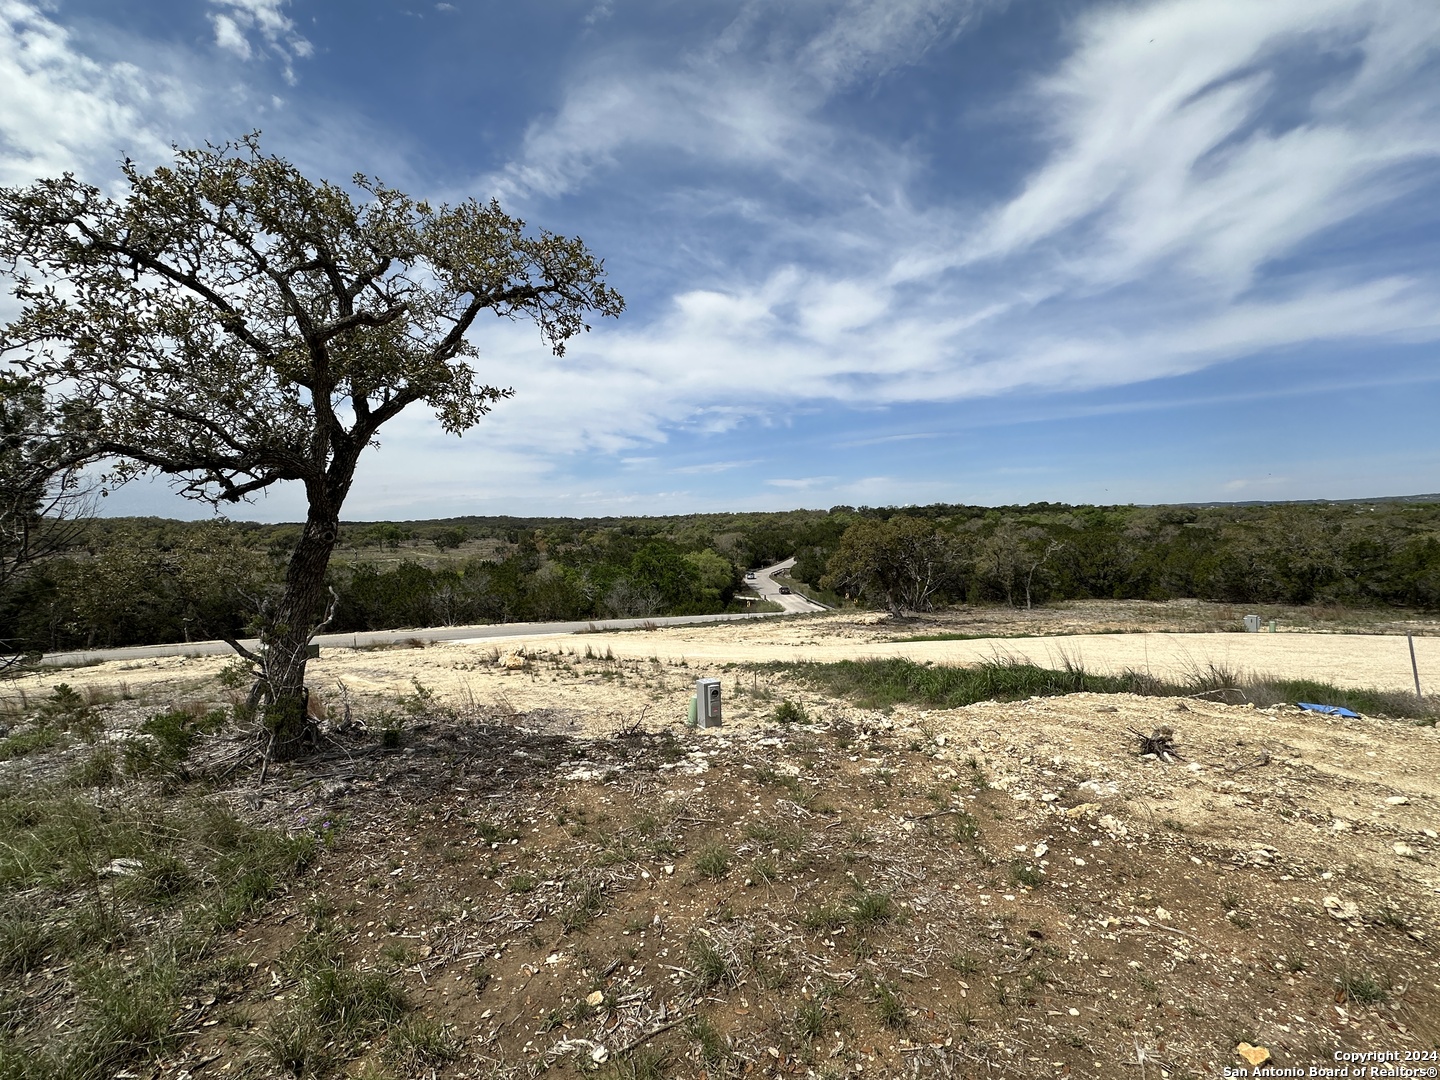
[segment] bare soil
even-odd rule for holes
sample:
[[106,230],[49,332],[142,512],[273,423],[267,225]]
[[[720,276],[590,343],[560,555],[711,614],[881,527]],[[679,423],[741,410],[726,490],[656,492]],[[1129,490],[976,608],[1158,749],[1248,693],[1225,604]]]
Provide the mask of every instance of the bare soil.
[[[650,720],[683,721],[695,677],[720,674],[729,666],[777,660],[834,660],[902,655],[923,663],[964,664],[1007,656],[1052,667],[1075,662],[1098,674],[1133,669],[1176,681],[1212,667],[1243,676],[1313,679],[1339,686],[1413,692],[1415,678],[1405,635],[1411,634],[1423,692],[1440,690],[1440,618],[1337,609],[1256,608],[1267,626],[1274,617],[1278,632],[1239,633],[1241,609],[1194,601],[1157,603],[1088,601],[1029,611],[986,606],[899,621],[874,613],[834,613],[608,633],[470,639],[424,646],[419,640],[390,648],[324,650],[308,671],[313,695],[342,712],[346,704],[391,707],[421,686],[440,704],[469,709],[498,702],[501,708],[570,710],[577,730],[602,735],[629,713],[637,698],[631,681],[641,672]],[[0,684],[0,705],[45,694],[60,681],[110,694],[177,697],[213,692],[214,678],[230,661],[215,655],[107,662],[89,667],[41,671]],[[768,718],[769,708],[754,708],[742,698],[731,703],[726,719],[741,724]],[[538,666],[508,668],[497,662],[513,656],[547,659]],[[651,663],[608,668],[603,658]],[[916,640],[950,635],[958,640]]]
[[[464,1052],[412,1075],[703,1076],[1213,1076],[1268,1051],[1268,1066],[1334,1066],[1336,1051],[1431,1054],[1440,1049],[1440,811],[1440,733],[1400,721],[1320,718],[1287,705],[1261,710],[1202,701],[1085,694],[948,710],[866,711],[740,664],[756,660],[901,655],[948,662],[1003,652],[1049,662],[1062,651],[1096,671],[1136,666],[1165,676],[1208,662],[1290,677],[1403,690],[1412,684],[1404,637],[1371,633],[1183,634],[1179,616],[1147,625],[1130,610],[1104,605],[1003,624],[1042,637],[896,643],[894,637],[956,631],[957,620],[900,626],[876,617],[835,616],[532,641],[476,642],[371,652],[325,652],[311,672],[329,711],[327,738],[311,761],[259,772],[242,735],[218,737],[194,756],[192,774],[229,772],[220,793],[254,820],[334,835],[323,857],[282,902],[227,944],[251,974],[185,1014],[194,1038],[155,1071],[166,1076],[271,1075],[254,1036],[293,993],[282,958],[331,911],[353,963],[394,973],[425,1015],[453,1026]],[[59,680],[131,698],[106,706],[115,733],[158,704],[223,700],[216,659],[174,659],[30,675],[5,689],[33,701]],[[695,677],[722,676],[726,726],[697,732],[682,723]],[[1422,678],[1440,678],[1440,639],[1416,638]],[[389,1075],[382,1035],[348,1074]],[[782,699],[799,704],[810,722],[778,726],[772,717]],[[1140,757],[1138,736],[1159,733],[1173,755]],[[0,765],[0,782],[42,766],[24,758]],[[379,731],[400,731],[398,748],[384,749]],[[1120,633],[1068,637],[1086,625]]]

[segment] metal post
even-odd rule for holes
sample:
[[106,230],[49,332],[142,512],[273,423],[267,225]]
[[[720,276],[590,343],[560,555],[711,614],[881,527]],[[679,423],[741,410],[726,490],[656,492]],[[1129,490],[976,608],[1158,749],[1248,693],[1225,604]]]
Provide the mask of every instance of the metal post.
[[1410,656],[1412,664],[1412,670],[1417,698],[1423,700],[1413,642],[1413,635],[1407,634],[1407,641],[1409,645]]

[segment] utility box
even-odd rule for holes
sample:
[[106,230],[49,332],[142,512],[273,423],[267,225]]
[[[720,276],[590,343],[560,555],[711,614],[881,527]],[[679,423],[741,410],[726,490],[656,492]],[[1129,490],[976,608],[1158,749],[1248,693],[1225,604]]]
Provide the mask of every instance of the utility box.
[[695,723],[698,728],[721,727],[722,716],[721,701],[721,681],[717,678],[701,678],[696,681],[695,712]]
[[1246,632],[1259,632],[1261,625],[1261,618],[1257,615],[1246,615],[1243,620]]

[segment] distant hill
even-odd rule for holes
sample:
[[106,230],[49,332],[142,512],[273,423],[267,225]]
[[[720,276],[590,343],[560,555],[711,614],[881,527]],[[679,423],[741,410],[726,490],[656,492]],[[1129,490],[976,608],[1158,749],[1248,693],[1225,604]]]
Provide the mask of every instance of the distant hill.
[[1169,505],[1200,508],[1304,505],[1322,506],[1327,505],[1359,505],[1401,503],[1424,504],[1440,504],[1440,493],[1406,495],[1343,499],[1219,501],[1196,502],[1169,504],[1147,504],[1155,506],[1165,506]]

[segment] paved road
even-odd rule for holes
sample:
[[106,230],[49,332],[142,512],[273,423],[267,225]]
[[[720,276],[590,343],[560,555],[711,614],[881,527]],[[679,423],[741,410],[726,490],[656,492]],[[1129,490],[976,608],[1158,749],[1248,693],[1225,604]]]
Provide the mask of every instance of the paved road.
[[772,566],[755,571],[756,577],[752,580],[746,580],[748,584],[765,599],[780,604],[787,613],[807,613],[828,610],[825,606],[812,601],[798,593],[781,594],[779,590],[781,586],[774,581],[774,575],[788,570],[794,566],[796,559],[790,558]]
[[[324,648],[353,648],[418,639],[429,642],[565,634],[596,630],[627,630],[649,625],[669,626],[761,618],[767,615],[823,611],[827,609],[797,594],[781,595],[772,575],[793,566],[794,558],[756,571],[756,578],[746,582],[762,596],[781,605],[784,612],[766,612],[539,623],[486,624],[354,633],[318,635],[313,642]],[[87,650],[47,654],[41,665],[68,666],[106,661],[140,659],[166,656],[230,654],[230,645],[220,640],[98,650]],[[251,649],[258,647],[257,639],[242,639],[242,644]]]

